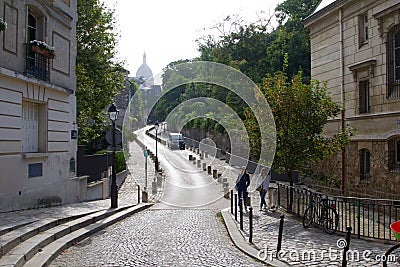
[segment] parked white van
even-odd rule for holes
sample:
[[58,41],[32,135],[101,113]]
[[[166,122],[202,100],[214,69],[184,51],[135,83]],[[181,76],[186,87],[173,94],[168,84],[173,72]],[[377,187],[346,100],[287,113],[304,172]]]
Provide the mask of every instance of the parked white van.
[[181,149],[185,149],[185,144],[183,135],[180,133],[169,133],[168,147],[172,149],[174,148]]

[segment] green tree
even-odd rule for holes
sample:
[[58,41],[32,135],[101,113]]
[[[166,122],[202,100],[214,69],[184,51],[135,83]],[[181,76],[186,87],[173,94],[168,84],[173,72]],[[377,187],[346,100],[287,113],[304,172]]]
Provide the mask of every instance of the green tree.
[[274,169],[285,172],[289,177],[290,185],[293,185],[292,171],[301,169],[308,163],[315,163],[319,161],[344,147],[348,142],[351,129],[338,133],[331,137],[324,136],[324,128],[329,118],[333,118],[339,115],[341,109],[340,105],[333,101],[326,89],[326,84],[321,84],[317,81],[313,80],[308,84],[303,83],[301,73],[295,75],[289,83],[284,72],[278,72],[273,76],[267,77],[264,82],[262,89],[273,113],[276,125],[277,141],[276,152],[273,167]]
[[104,131],[108,124],[105,124],[105,119],[107,108],[112,102],[118,88],[123,87],[124,73],[121,62],[116,59],[116,52],[117,38],[115,30],[116,28],[113,16],[113,11],[109,10],[98,0],[78,0],[78,19],[76,36],[77,40],[77,60],[76,64],[77,84],[77,89],[76,93],[77,101],[77,119],[79,131],[78,143],[86,145],[100,136]]

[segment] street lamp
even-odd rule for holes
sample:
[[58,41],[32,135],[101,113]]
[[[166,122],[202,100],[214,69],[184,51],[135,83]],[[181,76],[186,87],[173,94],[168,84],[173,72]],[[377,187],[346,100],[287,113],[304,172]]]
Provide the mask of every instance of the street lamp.
[[157,141],[158,137],[158,132],[159,124],[157,120],[154,125],[155,125],[156,135],[156,153],[155,168],[156,172],[158,172],[159,168],[158,155],[158,151],[157,147],[158,139]]
[[116,180],[116,161],[115,152],[116,148],[115,133],[116,133],[115,122],[117,120],[119,111],[113,103],[108,109],[108,113],[109,117],[112,122],[112,172],[111,193],[111,208],[117,208],[118,206],[118,196]]

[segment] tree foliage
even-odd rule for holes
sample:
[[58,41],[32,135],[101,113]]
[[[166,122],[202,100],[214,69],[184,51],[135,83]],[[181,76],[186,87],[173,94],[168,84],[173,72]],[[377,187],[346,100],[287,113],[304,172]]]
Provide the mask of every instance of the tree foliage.
[[324,135],[324,128],[329,118],[333,118],[340,114],[341,106],[333,101],[326,89],[326,84],[322,84],[314,80],[306,84],[302,82],[301,72],[293,77],[289,83],[284,72],[278,72],[273,76],[267,77],[264,82],[262,88],[264,94],[270,106],[275,119],[277,138],[277,145],[273,168],[286,172],[291,178],[291,171],[300,169],[307,163],[314,163],[319,161],[325,157],[342,148],[347,144],[350,129],[340,132],[333,136],[329,137]]
[[122,67],[122,63],[116,59],[116,50],[117,40],[115,30],[115,22],[113,18],[113,12],[107,8],[97,0],[78,0],[78,19],[76,36],[77,40],[77,60],[76,64],[77,84],[76,99],[77,97],[77,118],[79,131],[78,144],[87,144],[92,140],[94,140],[102,134],[107,126],[105,123],[105,117],[107,108],[112,102],[118,88],[123,87],[124,72]]

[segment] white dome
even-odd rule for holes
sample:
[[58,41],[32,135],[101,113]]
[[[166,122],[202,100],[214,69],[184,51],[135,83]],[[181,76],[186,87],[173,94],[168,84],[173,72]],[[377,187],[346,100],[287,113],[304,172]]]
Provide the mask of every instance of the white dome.
[[143,63],[138,69],[136,73],[136,77],[137,79],[142,78],[145,80],[148,85],[154,84],[153,83],[153,75],[152,71],[146,62],[146,55],[144,52],[143,59]]

